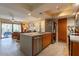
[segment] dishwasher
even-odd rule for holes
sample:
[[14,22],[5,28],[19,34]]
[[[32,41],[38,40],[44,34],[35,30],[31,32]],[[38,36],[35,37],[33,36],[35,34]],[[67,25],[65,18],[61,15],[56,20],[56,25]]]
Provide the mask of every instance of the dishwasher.
[[33,51],[34,55],[35,55],[39,53],[42,49],[42,36],[41,35],[33,37],[33,39],[34,49],[33,47],[34,53]]

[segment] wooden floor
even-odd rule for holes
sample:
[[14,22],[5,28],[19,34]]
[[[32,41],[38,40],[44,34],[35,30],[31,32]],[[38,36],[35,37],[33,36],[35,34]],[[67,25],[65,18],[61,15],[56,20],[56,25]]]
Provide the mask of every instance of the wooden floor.
[[[5,39],[0,39],[0,56],[24,56],[24,54],[20,51],[20,47],[19,43],[14,40],[10,39],[12,38],[7,38]],[[56,44],[52,44],[50,45],[42,51],[42,52],[37,55],[38,56],[68,56],[68,48],[66,44],[64,43],[54,43]]]

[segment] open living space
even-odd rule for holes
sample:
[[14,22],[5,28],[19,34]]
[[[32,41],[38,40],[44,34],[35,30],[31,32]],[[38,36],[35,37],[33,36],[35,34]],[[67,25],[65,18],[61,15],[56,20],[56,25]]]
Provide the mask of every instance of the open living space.
[[73,3],[0,3],[0,56],[79,56],[79,50],[78,52],[79,48],[79,4]]

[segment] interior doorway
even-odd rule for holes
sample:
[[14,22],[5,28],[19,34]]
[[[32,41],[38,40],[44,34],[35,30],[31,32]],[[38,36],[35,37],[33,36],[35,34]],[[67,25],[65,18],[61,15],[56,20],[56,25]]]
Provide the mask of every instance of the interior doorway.
[[63,19],[59,19],[58,22],[58,41],[64,42],[67,43],[67,18],[61,18]]

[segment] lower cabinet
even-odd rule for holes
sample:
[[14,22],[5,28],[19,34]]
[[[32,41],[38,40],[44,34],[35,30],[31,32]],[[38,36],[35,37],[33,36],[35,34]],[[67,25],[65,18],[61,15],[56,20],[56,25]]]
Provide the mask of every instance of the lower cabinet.
[[24,54],[28,56],[34,56],[41,52],[42,50],[50,44],[51,44],[51,34],[46,34],[33,36],[29,36],[21,34],[20,37],[20,44],[21,52],[22,50]]
[[72,56],[79,56],[79,42],[71,42],[70,44],[70,48],[71,50],[70,49],[71,55]]
[[51,42],[51,34],[44,34],[43,37],[43,48],[47,47]]
[[33,37],[33,55],[36,55],[45,48],[50,44],[51,44],[51,34],[43,34],[45,35]]

